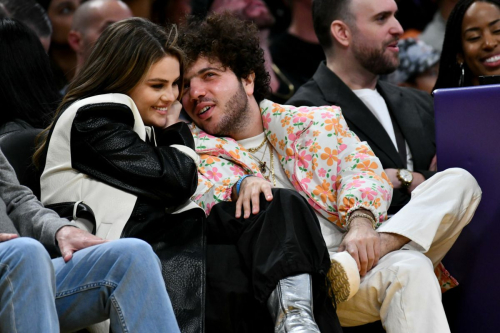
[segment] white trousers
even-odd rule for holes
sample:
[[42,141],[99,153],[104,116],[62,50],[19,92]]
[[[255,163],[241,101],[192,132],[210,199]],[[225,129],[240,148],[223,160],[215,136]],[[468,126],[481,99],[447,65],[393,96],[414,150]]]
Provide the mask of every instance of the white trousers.
[[412,193],[411,201],[376,231],[403,235],[412,240],[400,250],[392,252],[381,258],[377,265],[361,279],[360,289],[355,296],[346,302],[338,304],[337,311],[342,326],[357,326],[380,320],[388,333],[420,332],[425,333],[432,333],[450,332],[441,299],[441,290],[434,272],[434,267],[437,266],[456,240],[462,230],[470,221],[481,198],[481,191],[475,179],[464,169],[452,168],[437,174],[417,187]]

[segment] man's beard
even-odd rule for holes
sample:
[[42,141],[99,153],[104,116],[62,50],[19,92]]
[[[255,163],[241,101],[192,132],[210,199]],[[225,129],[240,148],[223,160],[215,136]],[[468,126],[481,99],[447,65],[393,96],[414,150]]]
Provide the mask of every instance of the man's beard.
[[376,75],[383,75],[388,74],[394,72],[398,68],[399,64],[399,57],[385,54],[386,49],[387,51],[387,45],[392,42],[385,43],[380,49],[371,48],[359,42],[353,44],[353,53],[356,60],[367,70]]
[[217,136],[227,136],[232,137],[231,133],[238,133],[249,124],[248,99],[245,91],[241,82],[240,83],[240,88],[229,100],[226,104],[223,111],[224,113],[216,127],[211,134]]

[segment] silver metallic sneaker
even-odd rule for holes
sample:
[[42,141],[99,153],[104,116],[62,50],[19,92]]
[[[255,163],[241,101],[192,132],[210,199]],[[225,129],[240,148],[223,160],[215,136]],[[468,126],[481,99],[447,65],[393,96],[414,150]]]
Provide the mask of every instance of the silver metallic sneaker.
[[320,333],[319,329],[314,319],[313,313],[312,288],[311,276],[308,274],[302,274],[293,276],[280,280],[276,288],[271,294],[267,302],[268,309],[275,323],[275,333],[304,333],[315,332]]

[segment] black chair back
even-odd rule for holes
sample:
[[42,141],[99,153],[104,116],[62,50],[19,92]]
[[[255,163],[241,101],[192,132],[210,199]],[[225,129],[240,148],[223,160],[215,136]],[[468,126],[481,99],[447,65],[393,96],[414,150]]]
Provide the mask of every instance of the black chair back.
[[0,148],[15,171],[18,179],[21,184],[30,188],[39,200],[40,198],[40,179],[38,171],[32,162],[32,157],[35,150],[35,137],[43,130],[39,129],[26,129],[7,133],[1,136],[0,137]]

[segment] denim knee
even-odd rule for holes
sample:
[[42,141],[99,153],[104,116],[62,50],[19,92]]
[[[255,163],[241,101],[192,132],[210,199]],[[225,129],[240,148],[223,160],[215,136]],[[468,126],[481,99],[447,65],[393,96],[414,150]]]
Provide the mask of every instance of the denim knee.
[[123,238],[106,244],[110,244],[108,251],[110,255],[117,258],[119,257],[126,260],[130,260],[132,262],[148,262],[153,261],[159,265],[160,261],[154,252],[150,244],[142,240],[134,238]]
[[33,260],[34,262],[43,261],[50,263],[50,258],[47,252],[41,243],[32,238],[24,237],[13,239],[3,243],[2,244],[7,247],[8,253],[17,258],[25,258],[28,260]]

